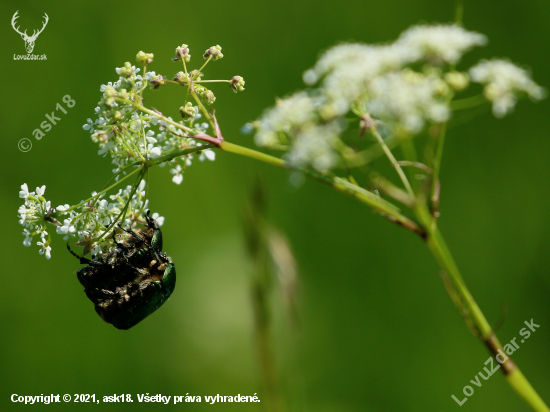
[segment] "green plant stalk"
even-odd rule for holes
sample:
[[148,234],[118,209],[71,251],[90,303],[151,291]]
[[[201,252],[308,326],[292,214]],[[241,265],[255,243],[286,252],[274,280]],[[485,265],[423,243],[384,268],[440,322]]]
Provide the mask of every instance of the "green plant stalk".
[[[467,288],[458,268],[437,226],[432,222],[430,214],[426,206],[417,208],[416,215],[427,230],[426,243],[432,254],[449,279],[454,290],[460,298],[460,302],[457,306],[458,310],[466,309],[468,318],[474,326],[480,340],[484,342],[493,356],[497,355],[499,350],[505,352],[503,347],[496,337],[490,325]],[[531,407],[535,412],[549,412],[550,410],[531,385],[514,362],[510,358],[502,364],[502,370],[509,384]]]
[[433,167],[432,182],[431,193],[432,215],[435,216],[438,211],[439,207],[439,192],[438,188],[439,182],[440,168],[446,134],[447,124],[443,123],[441,127],[440,133],[437,140],[436,147],[436,153],[433,162]]
[[[137,168],[122,178],[114,184],[101,191],[95,195],[69,208],[62,212],[61,211],[61,215],[64,215],[73,210],[88,202],[97,198],[102,194],[107,192],[121,183],[133,175],[141,170],[141,168]],[[131,166],[135,166],[133,165],[128,165]]]
[[372,207],[390,220],[415,232],[422,235],[422,230],[414,221],[403,215],[397,207],[376,195],[354,184],[337,177],[333,178],[308,169],[302,168],[289,164],[283,160],[245,147],[224,141],[222,141],[219,147],[221,150],[253,158],[260,161],[280,167],[288,169],[302,172],[309,177],[337,190],[352,196]]
[[[224,141],[220,145],[221,150],[249,157],[280,167],[302,171],[308,176],[317,180],[339,191],[352,196],[369,206],[396,220],[400,224],[416,232],[424,239],[431,253],[447,276],[460,301],[457,305],[459,310],[466,309],[468,318],[474,326],[478,336],[487,346],[492,355],[496,355],[499,350],[505,352],[487,320],[466,286],[458,268],[427,206],[423,202],[415,207],[415,214],[420,223],[419,224],[401,214],[396,207],[362,188],[339,178],[332,178],[307,169],[292,167],[281,159],[244,147]],[[550,410],[531,385],[514,362],[509,359],[501,365],[505,376],[509,384],[528,405],[536,412],[550,412]],[[410,225],[420,230],[413,230]]]
[[414,192],[406,176],[401,167],[393,155],[393,154],[386,144],[381,136],[378,132],[375,126],[371,126],[370,131],[375,137],[378,141],[381,146],[398,174],[408,194],[414,199]]

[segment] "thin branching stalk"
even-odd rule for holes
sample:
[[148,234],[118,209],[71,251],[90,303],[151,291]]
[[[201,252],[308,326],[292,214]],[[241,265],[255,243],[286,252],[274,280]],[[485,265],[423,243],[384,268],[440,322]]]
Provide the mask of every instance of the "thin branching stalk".
[[[425,201],[415,203],[414,211],[417,221],[410,219],[402,214],[396,207],[357,185],[336,177],[332,178],[307,169],[302,169],[291,166],[282,160],[257,151],[224,141],[220,146],[222,150],[249,157],[283,168],[300,170],[307,176],[323,183],[343,193],[350,195],[368,206],[377,210],[384,216],[418,234],[423,238],[431,253],[447,277],[457,297],[455,303],[460,312],[466,314],[467,323],[471,323],[475,334],[487,347],[492,356],[497,355],[499,350],[504,351],[494,332],[486,318],[470,293],[450,252]],[[501,367],[509,385],[537,412],[550,412],[550,410],[514,362],[509,358]]]

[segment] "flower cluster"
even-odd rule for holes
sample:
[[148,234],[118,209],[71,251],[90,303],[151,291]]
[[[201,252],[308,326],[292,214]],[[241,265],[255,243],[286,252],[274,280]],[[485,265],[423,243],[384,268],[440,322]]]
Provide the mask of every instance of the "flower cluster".
[[23,244],[27,247],[31,246],[34,237],[37,236],[41,239],[36,244],[40,247],[39,254],[45,254],[47,260],[51,258],[50,236],[46,229],[46,222],[54,223],[53,216],[53,211],[51,207],[51,202],[46,200],[44,197],[46,186],[38,187],[33,192],[29,192],[27,184],[23,184],[19,193],[19,197],[24,199],[24,204],[18,210],[20,218],[19,223],[24,227],[23,234],[25,237]]
[[[80,202],[75,208],[68,205],[63,205],[56,208],[63,220],[63,224],[57,227],[57,233],[64,236],[64,241],[73,238],[78,240],[76,244],[83,247],[83,255],[90,253],[96,255],[113,246],[112,236],[108,230],[113,227],[113,222],[119,221],[121,216],[126,216],[121,224],[126,227],[135,227],[137,223],[145,224],[144,211],[149,207],[145,189],[146,183],[143,179],[134,191],[134,186],[129,185],[115,194],[109,196],[110,202],[104,198],[104,193],[98,194],[94,192],[89,200]],[[164,218],[155,213],[152,217],[158,220],[159,225],[163,224]]]
[[341,164],[342,154],[351,150],[343,134],[351,117],[361,118],[368,114],[389,133],[400,138],[410,137],[423,132],[427,126],[446,123],[452,115],[452,102],[456,94],[467,88],[471,80],[485,85],[484,95],[493,105],[493,113],[499,118],[513,109],[518,93],[524,93],[537,100],[544,96],[543,89],[531,80],[526,71],[511,63],[501,60],[483,61],[468,71],[462,72],[455,69],[463,54],[476,46],[486,45],[486,36],[455,25],[422,25],[409,28],[392,43],[379,45],[343,44],[331,48],[322,55],[313,68],[304,73],[303,80],[309,86],[314,87],[277,101],[274,107],[267,109],[259,119],[251,124],[255,132],[255,142],[260,146],[287,151],[286,160],[297,166],[310,166],[320,172],[326,172]]
[[[166,76],[147,70],[154,60],[154,54],[141,51],[136,55],[136,62],[144,67],[140,69],[128,62],[116,69],[118,80],[100,86],[102,95],[95,110],[95,119],[89,118],[83,128],[89,132],[92,141],[99,146],[98,155],[110,156],[115,168],[111,186],[74,205],[65,204],[52,208],[51,203],[44,198],[45,186],[38,187],[35,192],[29,192],[26,183],[21,188],[20,196],[25,202],[19,209],[20,222],[24,227],[24,246],[30,246],[35,236],[39,238],[40,253],[51,259],[50,237],[45,223],[55,225],[57,234],[62,235],[65,241],[71,240],[83,248],[83,254],[100,254],[116,246],[115,236],[126,236],[117,226],[134,227],[138,224],[147,224],[143,214],[148,209],[147,190],[148,169],[155,164],[162,166],[169,164],[173,183],[180,184],[183,180],[183,173],[192,163],[195,158],[200,161],[216,159],[211,145],[204,147],[206,143],[216,139],[206,134],[208,130],[216,130],[215,117],[205,109],[204,104],[212,104],[216,99],[214,93],[205,86],[203,70],[208,63],[224,58],[219,45],[208,48],[204,54],[205,63],[197,70],[188,71],[186,64],[190,62],[191,56],[188,45],[184,44],[176,48],[176,56],[171,60],[183,62],[183,69],[170,79]],[[184,92],[185,100],[179,110],[182,120],[176,120],[152,108],[145,108],[143,94],[148,89],[157,90],[169,83],[185,87]],[[208,82],[225,82],[235,92],[244,90],[244,79],[234,75],[230,80],[209,80]],[[119,183],[136,174],[135,183],[108,195]],[[162,226],[164,218],[155,213],[151,216]]]
[[527,71],[506,60],[494,59],[489,61],[484,60],[469,70],[470,76],[473,81],[484,85],[484,94],[487,99],[492,102],[492,109],[495,116],[500,118],[512,111],[515,106],[518,94],[523,93],[535,100],[539,100],[545,98],[545,93],[544,89],[536,84],[530,77]]
[[[100,90],[103,94],[95,110],[95,120],[89,119],[83,128],[90,132],[91,140],[99,146],[99,154],[105,156],[109,155],[115,167],[114,174],[122,171],[130,165],[188,149],[199,147],[196,140],[193,136],[205,134],[213,125],[207,113],[200,113],[202,103],[212,104],[216,99],[214,93],[203,84],[203,69],[208,62],[221,59],[223,55],[219,45],[211,47],[203,54],[207,62],[198,70],[188,71],[186,65],[192,59],[188,45],[184,44],[176,48],[176,55],[172,61],[183,61],[183,70],[176,73],[171,80],[166,76],[149,70],[142,76],[139,69],[127,61],[122,67],[115,69],[120,79],[101,86]],[[198,100],[194,102],[186,101],[180,109],[182,120],[178,121],[155,110],[146,109],[143,105],[143,94],[147,87],[156,90],[170,82],[184,86],[192,96],[196,96]],[[191,164],[194,154],[188,153],[171,159],[174,169],[181,170]],[[239,76],[234,76],[229,80],[218,82],[228,82],[232,91],[244,91],[244,79]],[[136,56],[136,61],[146,67],[153,62],[154,55],[140,51]],[[215,156],[210,148],[199,153],[199,159],[214,160]],[[201,121],[205,115],[207,121]]]
[[[113,232],[109,232],[110,228],[116,229],[112,223],[118,221],[122,215],[127,216],[121,223],[126,227],[134,227],[138,224],[146,223],[144,212],[148,206],[148,200],[146,200],[145,181],[142,180],[136,189],[130,185],[113,195],[109,196],[110,202],[104,198],[105,193],[93,193],[90,198],[74,206],[66,204],[51,208],[51,202],[46,200],[44,196],[46,186],[37,187],[35,192],[29,192],[27,184],[21,185],[20,198],[26,199],[24,203],[19,209],[20,222],[24,227],[23,235],[25,236],[23,243],[27,247],[31,245],[35,235],[42,239],[36,243],[40,248],[39,252],[46,255],[49,260],[51,256],[51,240],[47,230],[46,222],[56,226],[56,233],[62,235],[65,241],[72,239],[78,240],[76,244],[83,247],[83,255],[90,253],[96,255],[114,246],[113,237]],[[165,219],[156,213],[152,216],[161,226]]]

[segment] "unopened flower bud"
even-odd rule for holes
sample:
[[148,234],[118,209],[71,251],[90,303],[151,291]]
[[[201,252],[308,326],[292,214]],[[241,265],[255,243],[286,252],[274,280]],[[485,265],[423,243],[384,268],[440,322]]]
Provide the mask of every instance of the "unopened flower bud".
[[182,85],[187,85],[189,81],[189,75],[183,72],[184,71],[179,71],[174,77],[173,80],[181,84]]
[[147,65],[151,64],[153,62],[154,54],[150,53],[146,53],[142,51],[139,51],[136,56],[136,60],[138,64]]
[[191,55],[189,54],[189,50],[188,45],[184,44],[183,45],[176,48],[176,56],[171,60],[176,61],[183,59],[186,63],[190,61]]
[[195,82],[196,81],[200,81],[203,75],[203,73],[197,70],[194,70],[189,73],[189,74]]
[[159,87],[164,85],[165,83],[163,76],[160,73],[159,75],[153,76],[152,80],[150,82],[152,86],[153,89],[158,89]]
[[130,62],[126,62],[123,67],[119,68],[116,68],[116,72],[122,77],[130,78],[133,73],[134,73],[134,69],[131,64]]
[[232,80],[231,78],[230,86],[236,94],[237,92],[238,91],[243,91],[245,90],[244,86],[245,82],[243,78],[240,76],[233,76]]
[[222,48],[218,45],[214,46],[213,46],[206,50],[205,54],[202,56],[206,59],[217,60],[223,58],[223,54],[221,52]]
[[207,90],[204,94],[203,96],[206,101],[208,104],[212,104],[215,102],[216,98],[214,94],[211,90]]
[[195,117],[196,111],[191,102],[187,102],[185,106],[181,106],[179,110],[180,110],[180,115],[181,115],[183,119],[187,119]]
[[450,72],[445,74],[445,80],[450,87],[457,91],[464,90],[468,86],[469,82],[469,77],[466,73],[458,72]]

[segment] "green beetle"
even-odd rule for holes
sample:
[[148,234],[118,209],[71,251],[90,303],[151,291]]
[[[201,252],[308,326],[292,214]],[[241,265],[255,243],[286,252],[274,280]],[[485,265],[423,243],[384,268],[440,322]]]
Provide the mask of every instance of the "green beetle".
[[162,235],[158,222],[151,218],[149,209],[146,214],[147,228],[134,231],[122,228],[129,236],[121,243],[115,241],[116,246],[91,260],[77,255],[67,246],[70,252],[86,266],[77,271],[77,276],[80,282],[84,286],[86,295],[95,305],[95,310],[104,321],[111,324],[118,329],[126,330],[136,325],[164,304],[173,292],[176,281],[176,273],[173,261],[162,251]]

